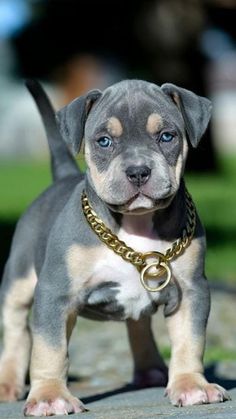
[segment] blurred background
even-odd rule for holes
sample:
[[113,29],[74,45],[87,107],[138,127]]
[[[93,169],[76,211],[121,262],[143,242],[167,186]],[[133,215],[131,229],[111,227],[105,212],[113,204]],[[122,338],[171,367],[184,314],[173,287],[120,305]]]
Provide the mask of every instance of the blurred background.
[[[171,82],[191,90],[200,95],[209,97],[213,103],[213,115],[211,123],[197,150],[190,150],[186,179],[188,187],[193,196],[206,229],[208,245],[206,272],[214,289],[228,290],[231,298],[236,296],[236,23],[236,0],[98,0],[0,0],[0,272],[8,255],[11,238],[18,218],[28,205],[51,181],[46,140],[39,116],[32,100],[24,85],[25,78],[33,77],[42,81],[56,109],[92,88],[103,88],[124,78],[140,78],[159,84]],[[234,349],[236,342],[231,340],[227,354],[223,351],[225,357],[236,360]],[[220,314],[228,315],[223,306]],[[83,164],[82,157],[78,157],[79,163]],[[224,343],[230,338],[223,336]],[[228,308],[234,309],[228,301]],[[217,341],[216,348],[222,344]]]

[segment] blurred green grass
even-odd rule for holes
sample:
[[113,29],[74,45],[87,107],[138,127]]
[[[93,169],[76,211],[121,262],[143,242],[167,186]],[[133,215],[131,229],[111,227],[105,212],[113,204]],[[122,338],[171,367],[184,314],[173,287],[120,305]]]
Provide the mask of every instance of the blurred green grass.
[[[205,364],[216,363],[214,362],[225,361],[235,361],[236,359],[236,354],[235,350],[227,349],[223,347],[218,345],[213,345],[215,346],[207,346],[205,352],[204,356],[204,360]],[[169,360],[171,357],[171,347],[169,346],[161,346],[160,349],[161,353],[165,360]]]
[[[236,281],[236,156],[222,156],[219,161],[219,173],[212,175],[201,174],[195,175],[189,174],[185,177],[188,188],[192,195],[196,204],[201,218],[206,228],[207,234],[208,248],[206,266],[206,270],[208,277],[215,279],[220,279],[230,281]],[[35,161],[31,162],[3,161],[0,164],[0,216],[1,222],[15,222],[20,215],[36,196],[51,183],[51,176],[48,162]],[[79,164],[82,165],[80,158]]]
[[212,175],[187,175],[186,180],[187,186],[193,197],[202,221],[206,229],[208,247],[206,263],[206,271],[208,276],[215,279],[219,278],[223,280],[236,281],[236,155],[224,156],[219,159],[219,173]]

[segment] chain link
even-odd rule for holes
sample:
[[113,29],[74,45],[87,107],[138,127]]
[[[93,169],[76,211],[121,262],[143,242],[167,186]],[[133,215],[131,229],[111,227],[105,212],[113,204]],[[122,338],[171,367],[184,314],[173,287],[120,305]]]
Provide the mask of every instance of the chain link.
[[[145,253],[138,252],[126,245],[126,243],[120,240],[103,222],[97,215],[90,205],[85,191],[83,191],[82,198],[82,207],[86,218],[91,227],[100,239],[104,243],[117,254],[121,256],[125,260],[131,263],[140,271],[149,264],[146,261],[147,258]],[[160,254],[165,264],[183,252],[186,247],[190,244],[194,234],[196,223],[196,212],[194,204],[190,195],[185,188],[185,198],[187,213],[187,220],[185,228],[183,229],[181,237],[174,242],[171,247],[166,250],[164,254]],[[155,254],[155,252],[150,252],[150,254]]]

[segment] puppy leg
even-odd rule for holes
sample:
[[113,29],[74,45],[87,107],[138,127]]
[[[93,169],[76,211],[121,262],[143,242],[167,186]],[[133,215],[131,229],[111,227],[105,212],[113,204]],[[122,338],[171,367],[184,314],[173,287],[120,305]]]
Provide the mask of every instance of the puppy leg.
[[144,317],[137,321],[130,319],[127,322],[128,334],[132,353],[134,361],[134,373],[133,384],[138,387],[142,388],[154,386],[164,386],[167,384],[168,374],[168,370],[159,352],[155,342],[151,328],[151,317]]
[[169,369],[169,380],[166,393],[167,393],[173,405],[180,406],[199,404],[220,402],[229,399],[227,392],[217,384],[209,384],[203,374],[203,356],[205,344],[205,332],[209,309],[209,292],[207,282],[205,278],[196,278],[196,284],[189,283],[189,288],[185,286],[183,290],[182,301],[178,312],[166,318],[172,347],[172,354]]
[[53,280],[49,286],[41,286],[37,287],[34,305],[34,323],[33,344],[30,373],[31,379],[31,389],[25,405],[24,412],[25,416],[47,416],[73,413],[85,411],[85,409],[81,402],[70,393],[67,387],[68,357],[68,352],[67,348],[69,339],[76,320],[77,312],[69,307],[69,297],[64,295],[60,294],[60,287],[55,287],[52,293],[52,288]]
[[32,269],[25,278],[16,278],[6,289],[2,299],[3,331],[3,349],[0,360],[0,401],[13,401],[22,397],[24,388],[26,374],[28,369],[31,345],[31,338],[28,326],[28,314],[32,303],[34,290],[36,281],[36,275]]

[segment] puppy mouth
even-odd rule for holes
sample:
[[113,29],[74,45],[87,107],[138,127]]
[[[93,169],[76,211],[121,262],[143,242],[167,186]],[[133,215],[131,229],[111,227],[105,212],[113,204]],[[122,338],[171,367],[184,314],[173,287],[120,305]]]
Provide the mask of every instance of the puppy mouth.
[[128,213],[143,214],[148,212],[152,212],[158,209],[161,209],[167,207],[173,199],[173,194],[169,194],[163,197],[159,198],[152,197],[143,193],[138,192],[127,201],[123,204],[114,205],[109,203],[108,205],[114,212]]

